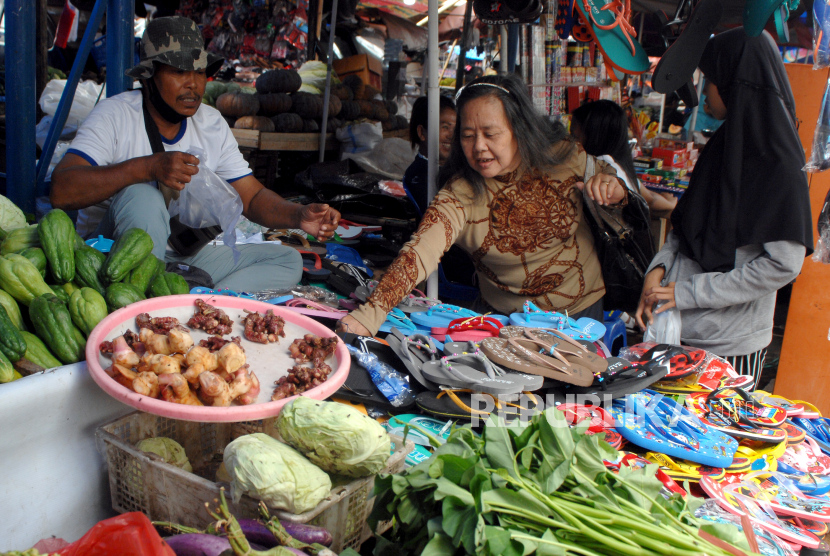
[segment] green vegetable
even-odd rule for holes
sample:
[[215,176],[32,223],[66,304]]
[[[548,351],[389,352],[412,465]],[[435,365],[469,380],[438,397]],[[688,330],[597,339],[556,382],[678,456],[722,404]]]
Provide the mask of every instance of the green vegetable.
[[68,307],[73,322],[87,337],[98,323],[108,315],[107,305],[104,299],[98,292],[91,288],[81,288],[72,293],[69,300]]
[[104,265],[100,272],[100,278],[103,283],[110,284],[122,281],[133,268],[137,267],[146,256],[151,253],[154,246],[152,239],[147,232],[138,228],[133,228],[128,230],[116,240]]
[[164,271],[165,266],[164,263],[152,254],[147,255],[138,266],[130,272],[129,276],[124,281],[134,286],[142,292],[146,292],[154,278]]
[[44,295],[34,299],[29,308],[30,318],[38,335],[61,362],[65,364],[74,363],[84,359],[85,338],[72,322],[71,316],[65,304],[53,295]]
[[10,382],[15,379],[15,372],[14,368],[12,364],[4,354],[0,351],[0,384]]
[[517,556],[534,553],[538,555],[623,556],[725,556],[730,553],[704,540],[699,533],[701,524],[693,513],[704,501],[689,494],[685,498],[676,493],[666,500],[661,494],[662,484],[655,478],[656,464],[640,468],[623,465],[617,473],[607,469],[603,461],[617,461],[620,455],[598,435],[587,436],[588,419],[571,430],[560,410],[552,408],[524,423],[518,421],[508,426],[497,416],[488,421],[480,438],[467,426],[453,430],[446,443],[438,447],[430,459],[406,470],[403,474],[376,478],[374,506],[368,525],[373,529],[380,520],[395,518],[396,525],[387,538],[378,538],[378,547],[386,547],[386,553],[404,555],[427,554],[436,555]]
[[164,272],[153,279],[149,289],[149,293],[151,297],[157,297],[173,295],[181,295],[189,293],[189,287],[183,277],[175,273]]
[[7,198],[3,196],[0,196],[0,227],[7,232],[26,226],[26,219],[24,213],[12,202]]
[[263,433],[255,433],[239,437],[226,446],[224,453],[224,464],[231,478],[231,494],[236,503],[244,494],[263,501],[272,508],[285,510],[298,514],[311,510],[330,494],[332,484],[328,475],[291,447]]
[[20,332],[26,343],[27,347],[24,358],[33,363],[47,369],[58,367],[62,365],[60,361],[54,357],[43,342],[36,336],[30,332],[22,331]]
[[38,228],[36,225],[16,229],[10,232],[0,245],[0,255],[4,256],[11,253],[18,253],[30,247],[36,247],[40,245],[40,240],[37,232]]
[[0,289],[0,304],[6,311],[13,324],[20,330],[25,330],[26,328],[18,305],[14,298],[4,291]]
[[77,251],[77,250],[82,248],[82,247],[86,246],[86,244],[81,236],[76,232],[74,235],[74,250]]
[[24,356],[26,349],[26,344],[18,329],[15,325],[2,305],[0,305],[0,353],[2,353],[12,362],[17,362]]
[[46,284],[37,269],[28,259],[17,254],[10,254],[4,257],[0,257],[0,288],[24,305],[29,305],[34,298],[40,295],[53,292]]
[[115,283],[109,285],[106,290],[105,299],[110,312],[114,311],[136,302],[146,299],[143,293],[139,291],[136,287],[125,283]]
[[161,457],[164,462],[180,468],[188,472],[193,472],[192,467],[182,446],[173,439],[163,438],[148,438],[141,441],[135,447],[144,452],[151,452]]
[[363,477],[378,473],[385,465],[390,456],[391,444],[389,435],[379,423],[351,407],[337,402],[322,402],[303,397],[299,397],[282,407],[277,423],[281,439],[305,455],[313,463],[329,473],[355,477]]
[[53,209],[42,218],[37,228],[37,232],[44,252],[48,261],[51,274],[56,282],[62,284],[70,282],[75,278],[75,262],[74,253],[77,234],[73,222],[62,209]]
[[46,257],[42,249],[38,247],[33,247],[23,250],[20,254],[31,261],[33,265],[37,268],[43,278],[45,278],[46,273],[47,261]]
[[62,285],[58,285],[48,284],[49,288],[51,289],[55,296],[59,299],[64,303],[68,303],[70,294],[66,292]]
[[93,247],[85,246],[75,251],[75,257],[76,271],[75,282],[82,287],[89,287],[94,289],[102,295],[105,293],[105,288],[99,278],[99,273],[106,260],[106,255],[105,255]]

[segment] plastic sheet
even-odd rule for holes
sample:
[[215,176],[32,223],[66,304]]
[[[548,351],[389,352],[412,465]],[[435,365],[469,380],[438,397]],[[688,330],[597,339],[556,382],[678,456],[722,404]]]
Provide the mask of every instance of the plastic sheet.
[[808,172],[820,172],[830,168],[830,80],[828,80],[824,93],[815,130],[811,153],[804,170]]
[[814,64],[813,69],[820,69],[830,67],[830,3],[826,0],[816,0],[813,4],[813,34],[814,56]]
[[[170,217],[178,216],[181,223],[192,228],[204,228],[219,225],[223,231],[223,243],[233,250],[234,262],[238,261],[239,253],[236,243],[236,225],[242,215],[243,205],[240,195],[230,184],[204,165],[200,165],[198,172],[181,192],[178,198],[171,201],[169,208]],[[187,152],[201,160],[205,160],[205,153],[201,149],[193,148]]]
[[341,153],[358,153],[370,151],[383,141],[383,132],[380,122],[373,123],[367,122],[353,123],[337,129],[336,133],[336,137],[341,144]]
[[[785,543],[776,537],[753,524],[753,529],[760,551],[763,556],[797,556],[797,553]],[[695,512],[696,517],[715,523],[726,523],[734,525],[742,530],[743,528],[740,518],[723,510],[714,500],[707,500],[704,504],[699,507]]]
[[[681,335],[681,318],[680,311],[674,307],[668,310],[654,315],[653,322],[648,325],[643,338],[643,342],[654,342],[660,344],[665,344],[680,345]],[[655,311],[661,307],[666,302],[662,302],[656,306]]]

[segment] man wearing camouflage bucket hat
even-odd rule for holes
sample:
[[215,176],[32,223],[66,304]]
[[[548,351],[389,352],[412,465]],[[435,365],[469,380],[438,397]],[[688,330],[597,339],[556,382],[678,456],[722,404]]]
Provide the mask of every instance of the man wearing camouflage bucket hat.
[[[268,228],[299,228],[323,241],[329,239],[337,228],[340,214],[325,204],[298,205],[265,188],[252,174],[226,121],[216,109],[201,103],[207,79],[221,67],[223,60],[205,50],[201,33],[194,22],[184,17],[164,17],[150,21],[140,43],[140,63],[125,73],[141,81],[141,90],[128,91],[99,102],[82,124],[67,153],[52,174],[51,202],[56,208],[79,209],[78,230],[83,237],[103,236],[114,239],[133,227],[147,230],[154,242],[153,254],[163,260],[198,267],[208,272],[216,285],[242,292],[291,287],[300,281],[303,261],[297,251],[285,246],[269,244],[239,245],[241,255],[236,263],[229,247],[210,245],[193,253],[182,254],[181,240],[187,233],[171,236],[171,222],[167,207],[203,165],[231,184],[241,197],[244,217]],[[187,152],[198,150],[205,154],[197,158]],[[182,227],[174,221],[174,232]],[[203,232],[184,228],[184,232]]]

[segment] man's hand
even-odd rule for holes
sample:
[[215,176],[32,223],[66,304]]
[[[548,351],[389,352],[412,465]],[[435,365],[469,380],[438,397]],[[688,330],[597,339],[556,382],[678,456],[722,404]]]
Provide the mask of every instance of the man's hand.
[[187,153],[179,152],[156,153],[148,158],[150,166],[149,170],[150,180],[155,181],[173,189],[179,191],[183,190],[187,183],[191,182],[191,176],[198,173],[199,158]]
[[[650,324],[653,320],[652,309],[657,300],[649,297],[655,288],[659,288],[662,280],[665,274],[665,269],[662,267],[656,267],[645,276],[643,289],[641,293],[641,296],[635,316],[636,322],[642,330],[646,330],[646,321]],[[672,283],[672,293],[674,287]]]
[[340,213],[326,204],[313,203],[302,207],[300,214],[300,228],[315,237],[321,241],[327,241],[333,236],[338,226],[340,217]]

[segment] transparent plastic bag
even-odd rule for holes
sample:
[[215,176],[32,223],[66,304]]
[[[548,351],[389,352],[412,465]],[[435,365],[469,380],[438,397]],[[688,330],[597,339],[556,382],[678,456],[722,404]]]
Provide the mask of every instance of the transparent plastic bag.
[[824,204],[819,216],[817,225],[818,237],[812,257],[813,261],[821,263],[830,264],[830,192],[827,193]]
[[410,405],[415,399],[406,377],[390,366],[382,361],[373,353],[359,349],[347,344],[347,348],[359,365],[368,371],[373,382],[378,389],[394,407],[399,407]]
[[[236,225],[242,214],[243,207],[240,195],[229,183],[217,175],[203,164],[200,164],[198,172],[180,193],[179,197],[171,202],[168,210],[170,217],[178,216],[181,223],[192,228],[202,228],[220,225],[223,231],[223,243],[232,249],[234,256],[234,263],[238,262],[239,252],[236,246]],[[193,148],[187,152],[203,161],[206,154],[201,149]]]
[[830,168],[830,80],[828,80],[824,93],[817,123],[815,130],[811,153],[804,170],[808,172],[820,172]]
[[[797,556],[797,553],[785,542],[757,526],[757,524],[753,524],[753,528],[760,552],[764,556]],[[743,529],[741,518],[730,513],[724,510],[713,500],[708,500],[695,511],[695,516],[700,519],[716,523],[728,523],[733,525],[742,530]]]
[[813,4],[813,20],[814,70],[830,67],[830,3],[826,0],[816,0]]
[[[680,311],[674,307],[668,310],[654,315],[653,321],[647,328],[643,338],[643,342],[654,342],[658,344],[663,344],[680,345],[681,333],[681,318]],[[665,304],[667,302],[661,302],[655,307],[655,311]]]

